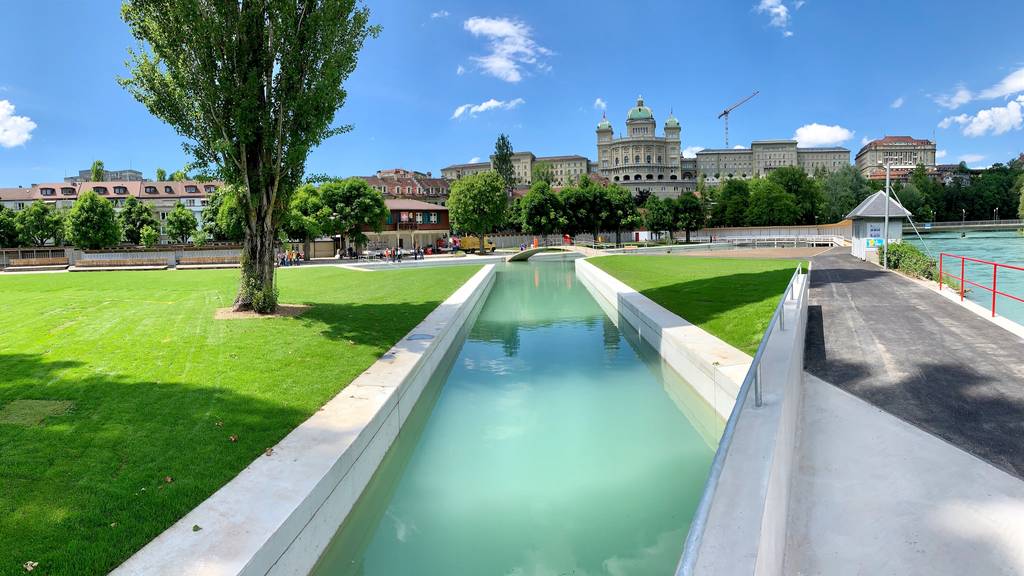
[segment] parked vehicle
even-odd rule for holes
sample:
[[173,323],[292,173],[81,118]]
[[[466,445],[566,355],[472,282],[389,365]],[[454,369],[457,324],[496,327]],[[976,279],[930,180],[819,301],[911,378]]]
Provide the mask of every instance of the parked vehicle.
[[496,249],[496,245],[489,239],[485,235],[484,240],[485,241],[483,250],[480,249],[480,239],[476,236],[465,236],[460,239],[459,248],[468,253],[474,253],[478,251],[485,252],[494,252]]

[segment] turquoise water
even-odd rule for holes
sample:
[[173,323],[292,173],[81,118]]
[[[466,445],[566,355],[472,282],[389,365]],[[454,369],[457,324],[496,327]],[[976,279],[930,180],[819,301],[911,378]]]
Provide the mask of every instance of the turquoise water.
[[509,264],[498,270],[495,284],[461,346],[454,348],[425,393],[372,481],[312,573],[317,575],[416,576],[641,575],[671,573],[675,568],[724,423],[660,359],[652,349],[619,331],[576,278],[572,261]]
[[[924,244],[935,258],[942,252],[1024,267],[1024,235],[1014,231],[968,231],[963,239],[958,232],[923,234]],[[996,280],[999,291],[1024,298],[1024,272],[1001,269]],[[996,313],[1024,326],[1024,304],[999,295],[996,304]],[[988,287],[992,286],[992,266],[967,262],[965,271],[967,279]],[[992,295],[989,291],[968,285],[969,290],[966,297],[990,310],[992,303]],[[943,265],[949,271],[959,276],[960,260],[946,257]],[[904,237],[921,248],[922,242],[915,237]]]

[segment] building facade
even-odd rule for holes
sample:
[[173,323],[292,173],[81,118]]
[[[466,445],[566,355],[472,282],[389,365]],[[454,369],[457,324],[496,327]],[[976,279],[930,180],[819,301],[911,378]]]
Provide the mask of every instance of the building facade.
[[111,201],[117,211],[121,209],[128,197],[135,197],[151,209],[156,220],[160,223],[161,243],[169,242],[165,227],[166,218],[179,202],[195,214],[198,225],[202,226],[202,210],[209,196],[223,184],[218,181],[115,181],[87,182],[59,182],[35,184],[28,188],[16,188],[0,189],[0,203],[16,211],[22,210],[33,202],[39,201],[47,203],[59,210],[70,209],[81,193],[91,190]]
[[[537,165],[542,163],[550,169],[553,185],[562,186],[570,184],[578,180],[580,176],[590,174],[592,167],[592,162],[584,156],[572,155],[537,157],[531,151],[513,152],[512,159],[513,168],[517,186],[529,186],[532,182],[533,170]],[[493,154],[488,162],[482,162],[452,165],[442,168],[442,174],[445,179],[453,181],[463,177],[488,171],[493,169]]]
[[[126,170],[103,170],[103,181],[140,181],[144,180],[142,172],[137,170],[128,169]],[[91,180],[91,169],[79,170],[78,176],[67,177],[63,178],[66,183],[74,183],[87,182]]]
[[642,97],[637,97],[636,106],[627,112],[625,135],[615,137],[613,125],[604,117],[596,129],[598,154],[597,173],[614,183],[625,187],[635,194],[648,193],[662,197],[673,197],[696,190],[695,164],[681,155],[681,127],[679,121],[670,113],[665,122],[662,136],[657,136],[657,125],[652,109],[646,106]]
[[388,216],[381,232],[374,232],[368,227],[364,227],[364,233],[368,238],[366,249],[373,251],[388,248],[400,248],[409,249],[436,246],[438,240],[448,237],[450,228],[448,211],[446,207],[414,199],[386,199],[385,203],[388,209]]
[[884,161],[889,160],[893,164],[905,167],[914,167],[920,164],[925,166],[929,172],[933,172],[936,166],[936,142],[925,139],[918,139],[908,136],[886,136],[868,143],[861,148],[856,155],[856,167],[867,179],[885,179]]
[[434,178],[431,172],[425,173],[398,168],[377,171],[375,175],[362,177],[370,186],[380,191],[386,199],[412,199],[443,206],[447,200],[449,189],[449,182],[444,178]]
[[850,164],[850,150],[843,147],[800,147],[795,140],[766,140],[752,142],[750,148],[718,149],[705,149],[696,153],[697,172],[703,175],[708,184],[715,184],[730,178],[746,179],[765,176],[778,167],[793,166],[803,169],[807,174],[812,175],[819,171],[830,173]]

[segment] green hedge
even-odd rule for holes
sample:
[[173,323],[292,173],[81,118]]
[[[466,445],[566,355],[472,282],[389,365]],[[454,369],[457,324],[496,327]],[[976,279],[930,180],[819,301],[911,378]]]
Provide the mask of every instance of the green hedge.
[[890,268],[898,270],[912,276],[933,281],[936,277],[936,261],[929,257],[914,245],[902,242],[890,244],[888,251],[888,263]]

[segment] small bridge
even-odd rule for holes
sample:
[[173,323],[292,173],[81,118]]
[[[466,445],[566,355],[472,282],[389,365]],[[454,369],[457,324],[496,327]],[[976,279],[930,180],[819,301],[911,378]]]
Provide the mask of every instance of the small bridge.
[[[1024,220],[1016,219],[1005,219],[1003,220],[988,220],[917,223],[917,228],[920,233],[924,234],[932,232],[971,231],[996,230],[1015,230],[1024,228]],[[912,232],[912,227],[908,224],[904,224],[904,233]]]
[[576,252],[586,256],[595,256],[604,254],[606,253],[594,248],[578,245],[559,245],[553,246],[531,248],[518,252],[506,258],[506,262],[512,262],[525,261],[537,254],[542,252],[549,251]]

